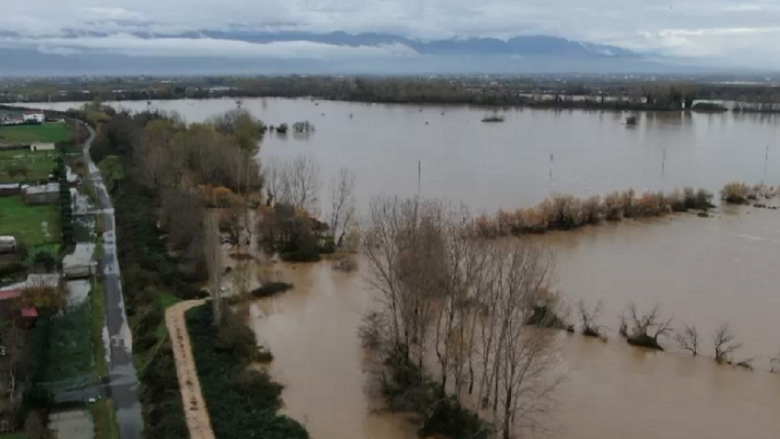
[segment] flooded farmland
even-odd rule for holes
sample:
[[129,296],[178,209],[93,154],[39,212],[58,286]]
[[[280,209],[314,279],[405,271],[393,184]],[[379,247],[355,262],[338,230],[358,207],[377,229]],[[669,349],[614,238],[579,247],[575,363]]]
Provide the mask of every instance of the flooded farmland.
[[[554,287],[571,300],[605,301],[601,324],[608,326],[608,343],[572,335],[562,339],[566,379],[559,391],[559,410],[549,424],[555,438],[777,438],[780,405],[780,376],[769,373],[769,356],[780,352],[780,273],[776,268],[780,245],[780,213],[763,209],[723,207],[710,219],[681,214],[649,221],[626,221],[536,237],[554,251],[558,265]],[[704,187],[716,192],[727,180],[780,184],[780,121],[774,116],[676,113],[642,113],[637,128],[624,125],[625,113],[507,109],[504,124],[483,124],[484,109],[464,107],[426,107],[271,99],[246,99],[242,105],[268,124],[309,120],[317,130],[306,136],[267,134],[259,159],[307,154],[319,161],[325,182],[343,165],[356,172],[358,205],[364,208],[371,197],[379,194],[409,196],[420,194],[466,203],[475,212],[532,205],[552,193],[563,192],[581,196],[621,189],[668,190],[684,186]],[[260,341],[275,353],[271,371],[286,387],[283,395],[288,413],[306,425],[314,439],[341,438],[413,439],[415,433],[403,416],[372,412],[377,405],[365,392],[364,355],[356,329],[371,299],[360,273],[347,274],[333,271],[327,262],[310,265],[276,265],[294,289],[278,297],[257,302],[251,307],[250,322]],[[665,316],[674,317],[674,325],[696,324],[703,335],[703,354],[696,359],[679,351],[672,340],[662,341],[668,352],[652,352],[630,347],[617,336],[618,316],[631,301],[644,310],[658,304]],[[753,360],[755,372],[713,362],[711,334],[722,322],[729,322],[743,345],[736,358]],[[237,106],[232,100],[151,102],[150,107],[179,112],[189,122],[201,121]],[[120,103],[130,109],[146,109],[146,102]]]

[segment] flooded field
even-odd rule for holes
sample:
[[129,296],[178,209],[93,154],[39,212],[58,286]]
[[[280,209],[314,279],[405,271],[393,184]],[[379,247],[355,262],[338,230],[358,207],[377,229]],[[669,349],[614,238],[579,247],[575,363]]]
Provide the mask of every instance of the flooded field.
[[[558,261],[555,287],[573,302],[583,298],[591,304],[603,299],[605,308],[599,323],[608,326],[608,343],[573,335],[563,338],[565,380],[559,394],[560,406],[550,425],[554,438],[573,439],[777,438],[780,409],[780,374],[769,374],[769,357],[780,353],[780,270],[776,270],[780,244],[780,213],[763,209],[722,207],[711,219],[679,214],[652,221],[628,221],[535,237],[552,248]],[[269,124],[310,120],[317,130],[307,136],[267,134],[259,158],[311,155],[320,163],[325,183],[344,165],[356,172],[358,205],[363,209],[371,197],[380,194],[411,196],[418,192],[418,160],[421,164],[420,194],[465,203],[475,211],[528,206],[557,191],[582,196],[632,187],[639,191],[695,186],[717,191],[727,180],[780,184],[780,120],[772,116],[720,114],[642,113],[637,127],[624,126],[625,113],[507,109],[505,123],[483,124],[484,109],[464,107],[426,107],[273,99],[245,99],[242,106]],[[283,280],[295,284],[293,291],[253,304],[249,320],[261,343],[268,345],[275,357],[270,370],[286,387],[283,395],[288,413],[306,425],[314,439],[347,438],[412,439],[416,432],[402,416],[373,413],[378,404],[365,391],[364,355],[356,329],[372,298],[359,274],[337,273],[327,262],[310,265],[275,265]],[[679,351],[672,340],[661,340],[668,352],[652,352],[630,347],[617,336],[618,316],[631,301],[644,310],[659,304],[664,316],[674,317],[674,327],[694,323],[702,335],[702,354],[696,359]],[[729,322],[743,348],[735,354],[737,360],[753,359],[754,372],[713,362],[712,332],[723,322]],[[148,107],[177,111],[188,121],[195,122],[236,107],[232,100],[152,102]],[[135,110],[148,108],[145,101],[120,104]]]
[[[704,187],[716,192],[729,180],[743,180],[751,184],[764,180],[769,185],[780,185],[780,119],[776,116],[686,113],[640,113],[638,126],[625,126],[628,113],[603,111],[506,109],[504,123],[481,123],[488,110],[479,107],[390,105],[285,99],[244,99],[241,106],[269,125],[309,120],[317,129],[308,135],[268,134],[262,143],[261,158],[306,154],[315,158],[322,168],[322,180],[327,183],[343,165],[356,172],[358,204],[363,206],[376,194],[410,196],[418,194],[418,161],[421,167],[421,195],[461,201],[476,211],[529,206],[557,191],[584,196],[632,187],[640,193],[644,190],[668,190],[685,186]],[[118,102],[111,105],[137,111],[149,108],[178,112],[187,122],[201,122],[212,116],[236,108],[235,100],[198,100]],[[62,110],[82,104],[76,103],[47,104]]]

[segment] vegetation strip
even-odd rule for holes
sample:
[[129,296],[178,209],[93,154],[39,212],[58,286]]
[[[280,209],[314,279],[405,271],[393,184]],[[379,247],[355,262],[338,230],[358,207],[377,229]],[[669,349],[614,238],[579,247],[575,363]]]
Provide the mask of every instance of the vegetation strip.
[[187,407],[185,416],[191,439],[215,439],[208,411],[202,393],[200,383],[193,358],[190,340],[187,330],[184,313],[193,307],[202,305],[204,301],[194,301],[182,302],[167,309],[165,319],[168,332],[171,336],[174,356],[176,363],[176,368],[183,405]]
[[282,386],[271,379],[267,372],[254,369],[248,367],[259,355],[254,335],[241,319],[234,316],[225,319],[216,336],[213,315],[213,306],[204,305],[190,310],[186,313],[188,331],[192,342],[193,354],[213,428],[217,438],[222,439],[249,437],[262,437],[266,439],[307,439],[309,435],[301,424],[286,416],[276,414],[283,404],[281,398]]

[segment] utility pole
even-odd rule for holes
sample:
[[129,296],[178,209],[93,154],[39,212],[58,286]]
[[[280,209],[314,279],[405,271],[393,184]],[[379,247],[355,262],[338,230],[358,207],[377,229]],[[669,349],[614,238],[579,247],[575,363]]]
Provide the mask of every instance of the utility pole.
[[418,198],[420,197],[421,193],[421,162],[422,161],[418,160]]

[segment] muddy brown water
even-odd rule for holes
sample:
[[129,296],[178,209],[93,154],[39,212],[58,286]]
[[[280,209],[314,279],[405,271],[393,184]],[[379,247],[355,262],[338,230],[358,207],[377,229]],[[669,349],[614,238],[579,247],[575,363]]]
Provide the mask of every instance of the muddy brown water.
[[[725,207],[708,220],[684,214],[651,221],[628,221],[538,237],[555,251],[557,259],[556,287],[572,300],[605,301],[600,323],[609,326],[609,342],[566,336],[563,346],[567,379],[560,390],[558,415],[549,422],[554,437],[566,439],[768,438],[780,438],[780,374],[769,374],[769,356],[780,354],[780,212],[758,209]],[[408,196],[418,193],[417,162],[422,161],[421,193],[425,196],[461,201],[477,211],[527,206],[554,192],[570,192],[581,196],[627,188],[665,190],[685,186],[701,186],[717,191],[728,179],[780,184],[780,119],[773,116],[718,114],[642,114],[637,128],[623,125],[626,114],[594,111],[508,110],[504,124],[480,124],[485,110],[466,107],[426,107],[329,102],[316,105],[309,100],[243,99],[243,106],[271,125],[308,119],[317,129],[307,137],[268,135],[263,143],[261,157],[311,154],[321,163],[324,182],[342,165],[357,172],[358,204],[363,207],[376,194]],[[365,392],[364,356],[355,329],[371,299],[359,275],[336,272],[324,264],[273,267],[296,289],[253,305],[249,320],[261,343],[268,344],[275,355],[270,371],[287,386],[283,394],[287,413],[306,425],[314,439],[353,438],[403,439],[417,437],[404,416],[372,413],[377,403]],[[675,317],[675,328],[683,322],[696,324],[702,334],[703,352],[697,359],[678,351],[671,340],[662,341],[668,352],[651,352],[630,347],[617,337],[618,315],[632,301],[644,310],[660,303],[663,315]],[[727,320],[745,346],[736,356],[739,360],[754,357],[755,372],[713,363],[711,331]],[[192,123],[237,106],[232,100],[152,102],[151,107],[177,111]],[[120,103],[135,110],[147,108],[145,102]]]
[[[691,186],[719,190],[728,180],[743,180],[752,184],[765,180],[767,184],[780,185],[780,116],[688,113],[641,113],[637,127],[624,125],[628,113],[607,111],[506,109],[504,123],[481,123],[488,110],[479,107],[394,105],[323,101],[315,103],[308,99],[242,99],[242,106],[269,125],[309,120],[317,129],[308,136],[268,134],[263,141],[261,157],[311,155],[320,163],[325,184],[343,165],[356,172],[358,204],[364,206],[376,194],[407,196],[418,194],[418,160],[422,168],[420,186],[422,196],[444,198],[464,203],[476,211],[529,206],[555,191],[585,196],[621,189],[662,190]],[[187,122],[201,122],[212,116],[236,108],[234,99],[195,100],[117,102],[110,104],[136,111],[149,108],[178,112]],[[26,104],[66,109],[82,103]]]

